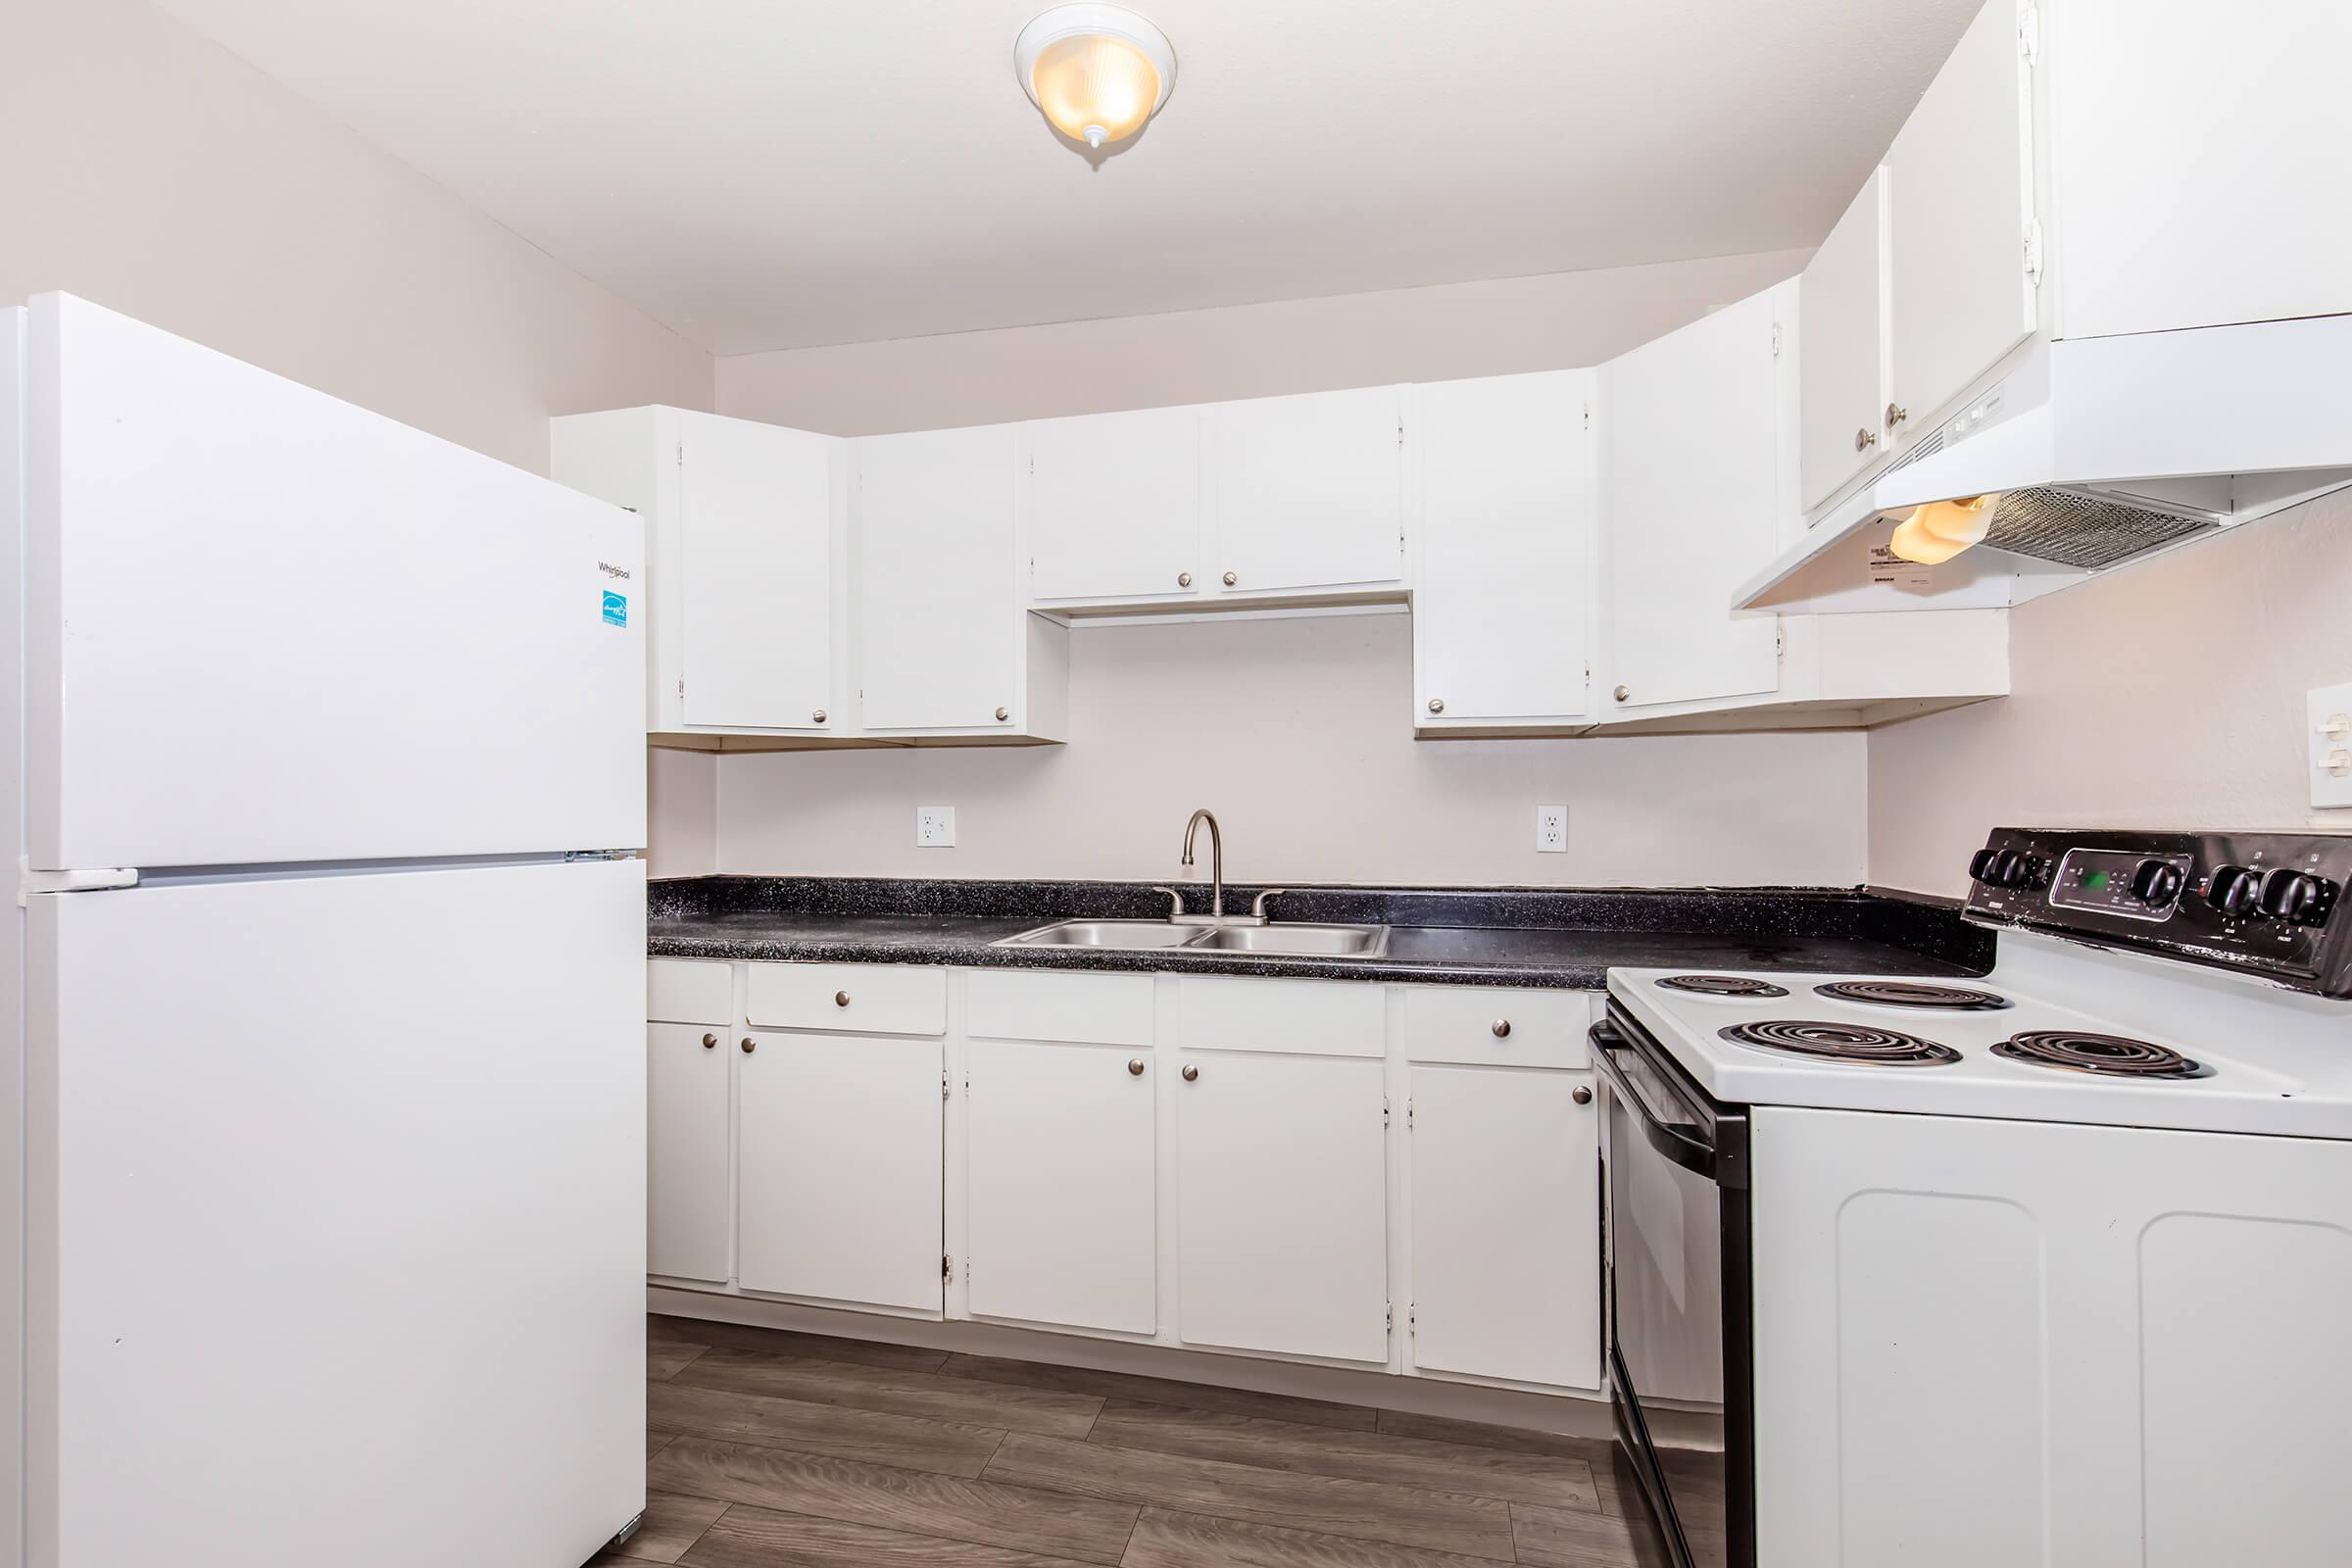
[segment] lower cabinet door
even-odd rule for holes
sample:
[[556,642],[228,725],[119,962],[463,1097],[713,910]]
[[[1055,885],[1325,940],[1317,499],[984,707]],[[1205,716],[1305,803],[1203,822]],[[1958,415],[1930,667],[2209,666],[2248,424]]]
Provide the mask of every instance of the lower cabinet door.
[[729,1278],[728,1127],[728,1045],[723,1028],[696,1024],[653,1023],[648,1025],[648,1272],[655,1275],[718,1282]]
[[1597,1116],[1589,1073],[1464,1066],[1415,1066],[1411,1078],[1410,1135],[1412,1362],[1417,1368],[1582,1389],[1598,1388],[1600,1361]]
[[739,1038],[738,1090],[738,1281],[747,1290],[938,1314],[942,1312],[943,1045],[938,1039],[756,1031]]
[[1177,1084],[1179,1251],[1179,1335],[1185,1343],[1367,1362],[1388,1359],[1384,1063],[1380,1059],[1187,1052]]
[[966,1152],[967,1303],[974,1314],[1148,1335],[1157,1330],[1154,1066],[1151,1054],[1124,1048],[982,1040],[969,1046]]

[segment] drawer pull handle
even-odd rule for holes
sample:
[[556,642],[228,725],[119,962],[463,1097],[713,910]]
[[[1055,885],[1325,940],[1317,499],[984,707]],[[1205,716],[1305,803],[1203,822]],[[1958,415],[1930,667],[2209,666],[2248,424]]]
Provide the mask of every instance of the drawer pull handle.
[[1145,1063],[1142,1058],[1131,1058],[1127,1064],[1127,1069],[1131,1076],[1141,1076],[1145,1070]]
[[835,1004],[840,1007],[846,1007],[850,1004],[851,997],[846,991],[836,991],[834,999]]
[[702,1037],[702,1047],[707,1050],[713,1049],[717,1043],[717,1036],[713,1033],[705,1033]]
[[1512,1026],[1508,1018],[1498,1018],[1492,1024],[1492,1032],[1497,1039],[1506,1038],[1511,1034]]
[[756,1048],[756,1042],[752,1037],[746,1036],[740,1042],[740,1050],[746,1054],[752,1054]]
[[1575,1103],[1582,1105],[1591,1103],[1592,1099],[1592,1091],[1590,1087],[1579,1086],[1572,1091],[1572,1098]]
[[1200,1075],[1200,1070],[1198,1066],[1189,1064],[1182,1068],[1181,1075],[1187,1083],[1197,1081]]

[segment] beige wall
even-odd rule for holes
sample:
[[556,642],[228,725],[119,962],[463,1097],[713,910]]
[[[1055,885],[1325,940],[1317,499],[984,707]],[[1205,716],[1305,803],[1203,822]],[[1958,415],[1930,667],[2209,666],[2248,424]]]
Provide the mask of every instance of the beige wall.
[[[0,0],[0,303],[62,288],[518,466],[545,472],[550,415],[657,401],[708,409],[713,380],[710,357],[139,0]],[[653,764],[655,864],[709,869],[714,851],[708,802],[715,780],[709,758]]]
[[[1546,884],[1860,882],[1864,865],[1864,739],[1858,734],[1416,742],[1410,733],[1410,619],[1396,614],[1082,627],[1073,632],[1070,735],[1067,747],[736,755],[720,760],[719,860],[731,872],[961,877],[1175,878],[1181,829],[1194,807],[1215,809],[1225,829],[1228,874],[1242,880]],[[913,847],[915,806],[954,805],[958,846],[949,851]],[[1535,808],[1554,802],[1570,807],[1569,854],[1535,852]]]
[[1809,253],[1786,251],[1717,259],[721,358],[717,366],[716,408],[720,413],[837,434],[856,435],[1409,381],[1425,381],[1593,365],[1793,274]]
[[2352,811],[2316,812],[2309,804],[2305,724],[2306,690],[2352,680],[2352,496],[2338,495],[2025,606],[2011,615],[2011,698],[1875,730],[1869,739],[1870,872],[1876,882],[1946,894],[1965,891],[1965,860],[1993,825],[2352,830]]

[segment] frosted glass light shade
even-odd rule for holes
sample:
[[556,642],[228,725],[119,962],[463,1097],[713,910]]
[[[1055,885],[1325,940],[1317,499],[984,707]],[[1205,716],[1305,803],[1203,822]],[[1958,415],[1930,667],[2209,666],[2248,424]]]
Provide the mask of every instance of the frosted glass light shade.
[[1922,564],[1940,564],[1984,539],[2000,496],[1988,495],[1922,505],[1894,529],[1887,548],[1900,559]]
[[1119,5],[1084,3],[1055,6],[1034,18],[1016,40],[1015,64],[1026,92],[1058,130],[1097,149],[1134,134],[1165,101],[1173,84],[1175,62],[1172,46],[1155,25]]

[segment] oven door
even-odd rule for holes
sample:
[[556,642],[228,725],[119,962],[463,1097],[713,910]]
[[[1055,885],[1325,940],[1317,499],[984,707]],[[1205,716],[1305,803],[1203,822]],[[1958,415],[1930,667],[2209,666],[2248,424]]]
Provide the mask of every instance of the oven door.
[[1610,1367],[1618,1434],[1678,1568],[1753,1568],[1754,1550],[1746,1115],[1710,1101],[1655,1041],[1612,1001],[1604,1020],[1592,1029],[1592,1058],[1611,1087],[1607,1152]]

